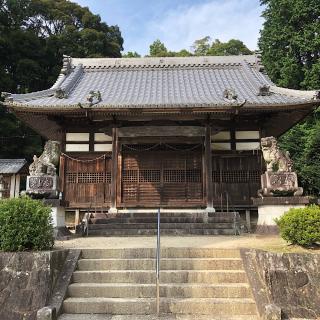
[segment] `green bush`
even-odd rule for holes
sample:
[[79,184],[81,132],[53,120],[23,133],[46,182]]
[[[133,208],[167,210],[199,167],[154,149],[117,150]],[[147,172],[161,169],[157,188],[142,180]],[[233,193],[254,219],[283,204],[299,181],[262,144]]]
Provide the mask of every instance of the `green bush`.
[[53,228],[50,214],[51,209],[40,201],[32,199],[28,197],[21,197],[23,198],[6,199],[0,201],[0,250],[7,251],[41,250],[51,249],[54,243],[53,232]]
[[320,207],[316,205],[312,205],[304,208],[295,209],[291,209],[280,218],[275,220],[280,230],[280,234],[282,238],[291,243],[300,245],[304,246],[308,246],[318,242],[320,242]]

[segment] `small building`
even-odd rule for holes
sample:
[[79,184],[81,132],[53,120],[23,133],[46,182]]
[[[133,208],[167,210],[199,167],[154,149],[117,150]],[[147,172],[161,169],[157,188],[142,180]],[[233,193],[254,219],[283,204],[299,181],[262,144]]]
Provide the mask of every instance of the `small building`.
[[152,208],[160,206],[170,208],[203,208],[221,210],[227,205],[238,210],[252,207],[252,200],[260,186],[260,175],[265,170],[260,150],[260,138],[270,136],[279,137],[320,105],[319,91],[299,91],[277,87],[267,76],[257,55],[248,56],[161,58],[94,58],[82,59],[65,57],[63,69],[55,84],[47,90],[25,94],[6,94],[6,105],[20,119],[48,140],[59,140],[62,145],[62,155],[60,163],[63,197],[69,204],[69,209],[94,208],[101,210],[120,208]]
[[19,197],[22,185],[25,189],[22,182],[25,181],[25,178],[28,173],[27,162],[25,159],[0,159],[0,177],[2,177],[4,190],[2,193],[2,198],[12,198]]

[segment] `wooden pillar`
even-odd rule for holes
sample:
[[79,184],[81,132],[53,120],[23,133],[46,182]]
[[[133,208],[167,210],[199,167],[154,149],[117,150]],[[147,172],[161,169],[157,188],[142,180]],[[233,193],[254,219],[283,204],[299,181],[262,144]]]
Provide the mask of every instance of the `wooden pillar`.
[[16,189],[15,182],[16,184],[15,174],[12,174],[10,178],[10,198],[14,198],[15,196],[15,187]]
[[15,198],[18,198],[20,195],[20,174],[16,174],[15,179]]
[[80,211],[81,210],[77,209],[75,211],[75,226],[79,225],[80,223]]
[[111,182],[111,209],[115,209],[117,205],[117,188],[118,168],[118,154],[119,150],[118,135],[118,130],[115,126],[113,129],[112,127],[112,161]]
[[206,183],[207,204],[207,209],[213,208],[213,192],[212,171],[212,161],[211,140],[211,127],[208,125],[206,125],[205,132],[205,167],[206,177],[205,175]]
[[61,155],[60,157],[59,168],[59,178],[60,190],[58,191],[62,192],[63,196],[63,199],[65,199],[64,193],[65,183],[65,157]]

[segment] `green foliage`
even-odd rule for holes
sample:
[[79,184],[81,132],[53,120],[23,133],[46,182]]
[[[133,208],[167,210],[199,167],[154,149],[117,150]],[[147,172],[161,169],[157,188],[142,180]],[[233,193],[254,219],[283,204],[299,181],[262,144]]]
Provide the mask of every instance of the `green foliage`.
[[127,53],[122,55],[123,58],[139,58],[142,56],[135,51],[133,52],[130,51],[128,52]]
[[167,57],[168,55],[168,51],[164,44],[158,39],[157,39],[150,45],[150,49],[149,53],[151,57]]
[[242,41],[236,39],[232,39],[225,43],[220,41],[221,40],[216,39],[208,50],[207,55],[218,56],[242,55],[249,55],[253,52],[249,50]]
[[320,207],[316,205],[313,205],[305,208],[291,209],[286,213],[279,219],[276,219],[276,222],[279,227],[281,237],[290,243],[299,245],[308,246],[318,242],[320,242]]
[[217,39],[211,43],[211,38],[208,36],[204,37],[204,38],[196,40],[191,47],[192,52],[185,49],[176,52],[174,51],[169,51],[164,44],[159,40],[154,41],[150,46],[150,51],[149,56],[154,57],[178,57],[201,56],[206,56],[237,55],[247,55],[253,53],[245,46],[243,42],[239,40],[233,39],[225,43]]
[[[259,46],[262,51],[262,60],[268,74],[275,83],[280,86],[296,89],[320,89],[320,39],[319,35],[320,25],[320,2],[317,0],[264,0],[260,2],[266,6],[263,15],[265,21],[259,42]],[[313,116],[308,117],[305,122],[297,125],[284,135],[281,139],[281,147],[289,151],[295,164],[295,168],[299,175],[302,185],[307,192],[311,194],[319,195],[320,191],[320,157],[318,157],[320,124],[319,111],[316,111]]]
[[37,135],[30,129],[25,126],[21,121],[16,119],[13,114],[7,113],[4,108],[0,106],[0,136],[3,136],[0,140],[0,158],[16,158],[14,157],[22,158],[26,157],[28,161],[31,161],[34,154],[41,154],[42,148],[42,142],[41,137]]
[[319,35],[320,25],[320,2],[317,0],[262,0],[261,3],[266,6],[263,15],[265,21],[259,42],[259,46],[262,51],[262,60],[270,77],[279,85],[286,87],[295,88],[313,89],[320,88],[320,77],[318,72],[320,67],[320,39]]
[[198,56],[202,56],[207,55],[210,48],[210,44],[211,38],[208,36],[205,37],[194,41],[192,48],[194,55]]
[[[123,42],[118,26],[109,26],[101,20],[100,16],[92,13],[87,8],[66,0],[0,0],[0,92],[24,93],[47,89],[55,82],[61,68],[63,54],[78,57],[121,57],[121,53]],[[33,140],[14,140],[9,143],[1,141],[1,157],[24,157],[31,158],[41,147],[41,140],[39,136]],[[6,114],[0,109],[0,136],[13,136],[34,135],[34,132],[25,126],[13,116]]]
[[43,204],[41,201],[36,200],[26,197],[7,199],[0,201],[0,250],[9,251],[40,250],[47,250],[52,248],[54,243],[53,234],[53,229],[50,215],[51,209]]

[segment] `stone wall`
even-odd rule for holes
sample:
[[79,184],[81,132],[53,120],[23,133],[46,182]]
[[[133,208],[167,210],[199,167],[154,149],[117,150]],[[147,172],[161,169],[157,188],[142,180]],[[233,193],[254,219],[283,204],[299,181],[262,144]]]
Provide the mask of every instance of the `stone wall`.
[[242,249],[241,252],[247,274],[249,278],[261,317],[265,312],[265,307],[269,304],[274,304],[282,309],[282,318],[302,318],[319,319],[320,313],[320,254],[300,254],[274,253],[251,249]]
[[20,252],[14,253],[4,252],[0,252],[0,320],[34,320],[36,317],[37,310],[43,307],[48,303],[60,273],[63,267],[69,250],[56,250],[58,251],[34,252]]

